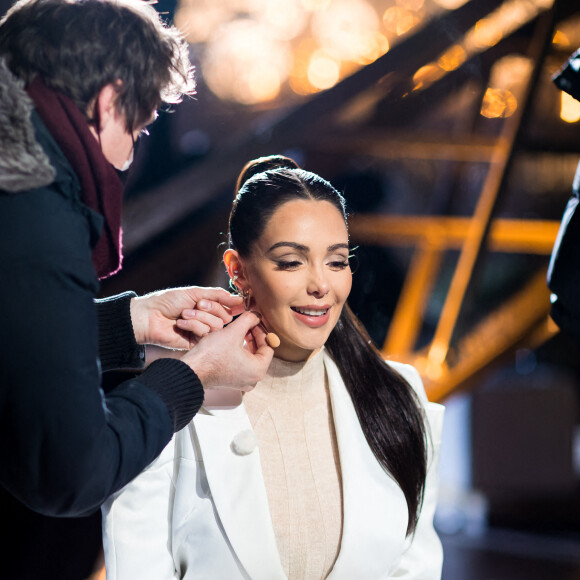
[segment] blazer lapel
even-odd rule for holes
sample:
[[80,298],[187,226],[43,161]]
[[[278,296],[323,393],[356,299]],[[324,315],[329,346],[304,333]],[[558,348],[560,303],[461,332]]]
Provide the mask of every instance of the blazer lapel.
[[329,381],[330,393],[341,467],[343,487],[343,530],[339,556],[328,578],[332,580],[358,578],[362,564],[367,578],[385,578],[402,550],[408,518],[404,495],[392,478],[388,475],[376,460],[366,441],[351,400],[338,369],[330,357],[325,353],[325,364]]
[[221,409],[208,414],[198,414],[194,420],[208,483],[216,510],[232,548],[250,578],[258,580],[286,579],[281,565],[269,509],[267,495],[262,475],[259,452],[257,448],[247,455],[236,454],[232,447],[232,440],[242,432],[252,428],[243,404],[233,409],[227,410]]

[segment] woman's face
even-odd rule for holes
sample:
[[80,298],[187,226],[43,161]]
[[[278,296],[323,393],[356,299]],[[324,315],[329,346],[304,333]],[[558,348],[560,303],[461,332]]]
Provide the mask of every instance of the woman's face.
[[342,215],[334,205],[326,201],[304,200],[292,200],[279,207],[269,221],[262,235],[254,244],[250,257],[241,262],[246,285],[251,288],[252,308],[262,313],[265,326],[279,336],[281,343],[276,350],[276,356],[284,360],[295,361],[305,360],[316,350],[322,347],[336,324],[351,288],[352,278],[348,260],[349,255],[347,230]]

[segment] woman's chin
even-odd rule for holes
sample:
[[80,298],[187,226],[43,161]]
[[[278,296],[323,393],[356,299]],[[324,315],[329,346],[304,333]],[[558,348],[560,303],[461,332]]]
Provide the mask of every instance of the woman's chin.
[[305,344],[295,344],[291,345],[285,344],[283,340],[280,347],[276,348],[274,355],[277,358],[292,362],[298,362],[306,360],[321,349],[325,345],[318,342]]

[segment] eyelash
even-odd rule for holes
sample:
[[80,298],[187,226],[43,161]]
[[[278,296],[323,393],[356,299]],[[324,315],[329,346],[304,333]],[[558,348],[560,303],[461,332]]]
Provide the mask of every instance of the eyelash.
[[350,266],[348,261],[341,262],[343,261],[335,261],[330,263],[331,267],[342,270]]
[[[298,261],[294,261],[286,262],[280,261],[276,263],[277,269],[282,270],[290,270],[299,267],[302,263]],[[346,268],[350,265],[348,261],[334,261],[329,263],[331,268],[341,270]]]
[[282,270],[289,270],[297,267],[301,265],[301,263],[297,261],[290,261],[286,262],[282,261],[277,261],[279,262],[276,262],[277,269]]

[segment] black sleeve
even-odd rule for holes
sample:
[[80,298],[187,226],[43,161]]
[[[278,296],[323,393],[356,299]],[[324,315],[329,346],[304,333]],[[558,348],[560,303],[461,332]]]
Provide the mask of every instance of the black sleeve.
[[48,515],[77,516],[97,508],[109,495],[129,482],[159,454],[174,432],[185,425],[201,405],[204,391],[195,373],[181,361],[165,359],[158,361],[136,378],[126,381],[105,396],[102,391],[98,352],[97,310],[94,301],[98,286],[91,260],[88,218],[71,200],[52,190],[37,190],[21,194],[0,194],[0,269],[2,280],[0,289],[0,484],[28,507]]
[[133,292],[126,292],[121,294],[103,299],[95,300],[98,324],[98,349],[102,372],[117,369],[142,369],[145,364],[145,347],[136,343],[130,313],[130,300],[138,295]]

